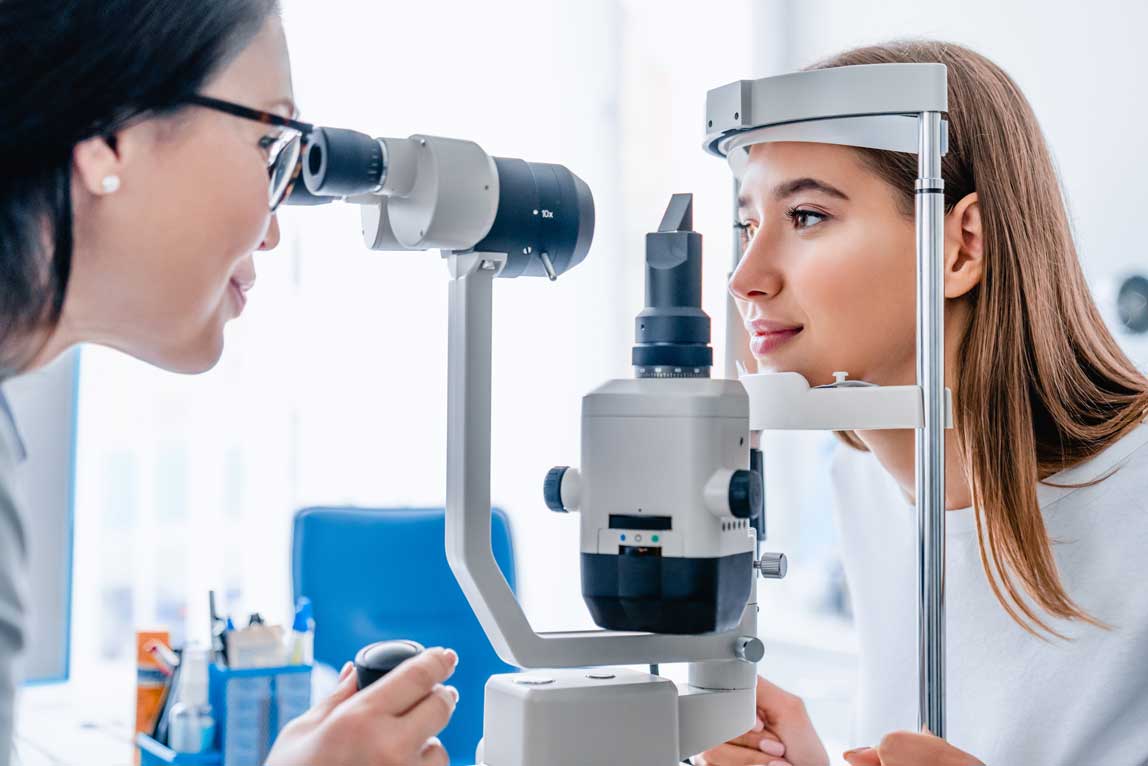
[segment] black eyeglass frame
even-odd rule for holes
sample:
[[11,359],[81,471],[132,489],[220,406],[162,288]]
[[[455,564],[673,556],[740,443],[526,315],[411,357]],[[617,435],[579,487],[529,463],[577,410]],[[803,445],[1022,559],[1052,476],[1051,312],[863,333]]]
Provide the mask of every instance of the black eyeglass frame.
[[268,167],[270,183],[274,183],[280,159],[292,144],[296,144],[299,150],[292,163],[286,183],[272,197],[269,189],[270,210],[274,211],[290,193],[301,173],[302,143],[317,127],[313,124],[285,117],[266,111],[252,108],[217,98],[195,94],[186,99],[187,103],[200,106],[234,116],[268,125],[295,130],[298,134],[285,144],[271,161]]

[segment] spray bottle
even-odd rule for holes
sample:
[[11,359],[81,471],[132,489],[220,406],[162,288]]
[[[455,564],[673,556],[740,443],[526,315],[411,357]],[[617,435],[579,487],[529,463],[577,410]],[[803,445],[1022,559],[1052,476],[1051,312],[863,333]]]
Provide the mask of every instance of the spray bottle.
[[191,643],[184,649],[180,669],[180,681],[177,703],[171,708],[169,728],[169,747],[179,753],[199,753],[211,750],[214,744],[215,722],[208,700],[208,649],[200,644]]

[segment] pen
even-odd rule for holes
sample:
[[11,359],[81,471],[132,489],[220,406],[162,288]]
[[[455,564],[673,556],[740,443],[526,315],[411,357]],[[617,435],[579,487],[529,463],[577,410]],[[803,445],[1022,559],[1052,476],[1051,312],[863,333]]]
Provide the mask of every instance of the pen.
[[212,655],[217,662],[226,663],[226,648],[223,640],[224,624],[218,613],[216,605],[215,590],[209,590],[209,608]]

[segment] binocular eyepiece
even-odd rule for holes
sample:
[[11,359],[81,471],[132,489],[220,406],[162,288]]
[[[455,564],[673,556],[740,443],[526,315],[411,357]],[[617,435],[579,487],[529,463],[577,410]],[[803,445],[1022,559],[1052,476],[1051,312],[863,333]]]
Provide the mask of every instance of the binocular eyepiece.
[[353,130],[318,127],[309,135],[300,155],[301,172],[284,204],[300,206],[325,204],[343,198],[376,192],[381,189],[386,173],[385,144],[379,140]]
[[317,128],[312,134],[302,154],[303,178],[308,191],[315,196],[326,197],[346,197],[377,192],[382,187],[387,169],[382,142],[365,134],[352,130],[333,128]]
[[489,156],[473,143],[423,136],[404,139],[375,138],[357,131],[334,128],[316,128],[301,153],[302,178],[286,201],[290,204],[318,204],[336,198],[352,198],[361,203],[366,195],[378,195],[392,210],[424,217],[433,229],[436,218],[452,217],[461,221],[482,220],[461,248],[456,238],[446,249],[427,232],[417,245],[410,241],[376,249],[441,249],[508,254],[500,276],[546,276],[553,279],[584,260],[593,238],[595,214],[592,192],[582,180],[564,166]]

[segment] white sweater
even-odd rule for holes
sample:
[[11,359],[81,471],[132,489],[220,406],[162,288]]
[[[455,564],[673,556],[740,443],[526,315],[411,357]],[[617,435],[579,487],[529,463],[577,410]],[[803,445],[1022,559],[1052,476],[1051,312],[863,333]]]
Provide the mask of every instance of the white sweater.
[[[1073,641],[1037,639],[1013,622],[994,597],[981,564],[971,509],[947,511],[946,601],[947,639],[947,740],[992,766],[1139,766],[1148,763],[1148,545],[1148,425],[1143,424],[1097,456],[1048,480],[1060,484],[1092,480],[1117,467],[1115,474],[1096,485],[1072,490],[1038,485],[1039,498],[1063,584],[1080,608],[1114,627],[1110,632],[1083,624],[1053,623]],[[917,728],[917,538],[915,509],[872,455],[840,446],[832,469],[845,572],[852,595],[861,651],[859,695],[852,746],[876,745],[885,733]]]

